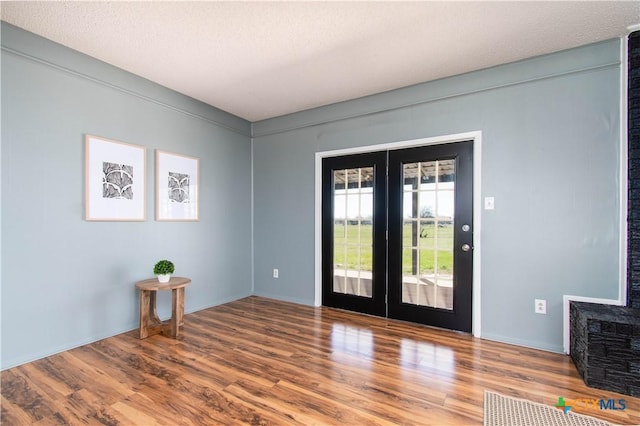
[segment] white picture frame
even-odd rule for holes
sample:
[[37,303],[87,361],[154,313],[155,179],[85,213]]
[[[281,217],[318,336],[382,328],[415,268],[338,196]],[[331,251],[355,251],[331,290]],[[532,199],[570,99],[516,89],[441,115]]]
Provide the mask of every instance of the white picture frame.
[[86,134],[85,139],[85,221],[146,221],[146,149],[140,146]]
[[156,221],[199,221],[199,158],[172,153],[156,149],[155,153],[156,167]]

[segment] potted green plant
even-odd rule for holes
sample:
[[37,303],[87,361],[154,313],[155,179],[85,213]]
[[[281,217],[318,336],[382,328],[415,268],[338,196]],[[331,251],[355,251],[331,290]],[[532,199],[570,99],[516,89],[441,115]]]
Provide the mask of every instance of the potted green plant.
[[157,262],[154,267],[154,273],[157,277],[159,282],[164,283],[168,283],[174,271],[174,265],[171,261],[163,259]]

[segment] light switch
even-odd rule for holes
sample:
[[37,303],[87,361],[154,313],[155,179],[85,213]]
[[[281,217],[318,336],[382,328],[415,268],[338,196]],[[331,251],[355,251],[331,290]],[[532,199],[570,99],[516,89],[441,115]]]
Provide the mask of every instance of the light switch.
[[494,197],[485,197],[484,202],[485,210],[494,210],[495,206],[495,202]]

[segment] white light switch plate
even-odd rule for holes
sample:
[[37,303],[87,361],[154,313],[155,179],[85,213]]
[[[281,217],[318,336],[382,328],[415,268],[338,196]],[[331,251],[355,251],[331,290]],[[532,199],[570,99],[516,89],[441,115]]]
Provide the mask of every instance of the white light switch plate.
[[485,210],[494,210],[495,206],[495,201],[494,197],[485,197],[484,202],[485,206]]

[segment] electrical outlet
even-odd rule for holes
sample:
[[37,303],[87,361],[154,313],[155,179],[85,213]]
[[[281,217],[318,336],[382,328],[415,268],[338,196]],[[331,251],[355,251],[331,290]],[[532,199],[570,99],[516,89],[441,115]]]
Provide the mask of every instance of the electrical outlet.
[[279,270],[274,268],[273,271],[273,278],[279,278]]
[[540,299],[535,299],[535,313],[542,314],[546,314],[546,300]]

